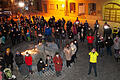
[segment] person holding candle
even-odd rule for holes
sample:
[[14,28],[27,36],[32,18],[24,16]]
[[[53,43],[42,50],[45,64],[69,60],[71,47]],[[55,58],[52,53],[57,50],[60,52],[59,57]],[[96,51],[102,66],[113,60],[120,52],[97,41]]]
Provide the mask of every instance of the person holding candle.
[[42,75],[43,72],[44,74],[45,69],[45,65],[41,57],[37,64],[37,69],[40,76]]
[[73,41],[70,43],[71,52],[72,56],[71,62],[73,63],[74,62],[75,63],[76,54],[77,48]]
[[56,75],[58,78],[61,74],[62,69],[63,61],[61,57],[57,51],[53,59],[54,66],[55,66]]
[[52,56],[47,55],[46,58],[46,65],[45,65],[47,69],[47,72],[50,68],[53,72],[54,71],[53,67],[53,63]]

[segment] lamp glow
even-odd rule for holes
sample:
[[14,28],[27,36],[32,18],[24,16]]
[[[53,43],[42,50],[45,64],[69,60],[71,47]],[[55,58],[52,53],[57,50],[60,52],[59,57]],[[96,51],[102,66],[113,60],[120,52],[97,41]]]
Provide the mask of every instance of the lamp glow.
[[20,2],[18,3],[19,7],[24,7],[24,3],[22,2]]
[[62,8],[66,7],[64,6],[66,5],[62,4]]

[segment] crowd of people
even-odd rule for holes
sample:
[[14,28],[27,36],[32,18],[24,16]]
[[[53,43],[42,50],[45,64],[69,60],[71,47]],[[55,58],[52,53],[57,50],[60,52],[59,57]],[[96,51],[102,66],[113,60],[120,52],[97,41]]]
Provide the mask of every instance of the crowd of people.
[[[96,67],[98,52],[101,57],[104,56],[104,50],[106,46],[107,51],[107,55],[113,56],[112,55],[112,50],[111,48],[114,44],[114,48],[115,52],[113,53],[119,53],[120,55],[120,28],[116,27],[115,27],[112,29],[109,24],[108,25],[106,21],[104,25],[103,26],[103,34],[101,34],[99,30],[101,25],[99,23],[97,19],[92,30],[92,27],[88,24],[87,19],[83,25],[83,23],[79,21],[78,16],[75,22],[73,24],[70,20],[66,22],[64,18],[60,19],[56,21],[54,16],[50,17],[51,18],[47,21],[45,20],[43,16],[31,16],[27,17],[22,16],[17,20],[19,21],[14,21],[14,19],[11,19],[9,22],[7,18],[0,18],[0,46],[8,45],[6,43],[9,39],[12,46],[17,45],[22,42],[25,41],[32,41],[36,40],[38,44],[39,43],[42,42],[43,37],[46,42],[50,42],[54,41],[57,45],[59,49],[62,49],[65,55],[66,61],[66,65],[69,69],[70,68],[72,64],[76,62],[77,57],[76,55],[78,52],[79,47],[79,43],[84,43],[86,39],[88,43],[88,50],[90,51],[89,56],[90,54],[90,64],[89,75],[91,72],[92,65],[95,71],[95,76],[97,76]],[[15,59],[16,64],[18,67],[20,72],[23,72],[20,70],[22,70],[21,66],[22,64],[26,64],[28,68],[28,74],[30,71],[31,75],[33,73],[32,68],[32,56],[27,52],[24,59],[23,55],[18,51],[17,50],[15,57],[13,55],[12,51],[10,51],[10,48],[7,48],[5,52],[5,54],[1,52],[0,56],[0,60],[1,70],[2,71],[6,68],[10,67],[13,72],[13,67],[14,57]],[[56,71],[56,75],[59,76],[61,75],[62,68],[63,64],[63,60],[59,52],[56,52],[54,57],[52,58],[50,55],[46,55],[46,61],[42,61],[44,60],[41,58],[40,59],[36,65],[37,65],[37,67],[39,75],[43,75],[41,74],[51,69],[52,71]],[[25,74],[24,70],[23,71]],[[95,46],[94,44],[95,42]]]

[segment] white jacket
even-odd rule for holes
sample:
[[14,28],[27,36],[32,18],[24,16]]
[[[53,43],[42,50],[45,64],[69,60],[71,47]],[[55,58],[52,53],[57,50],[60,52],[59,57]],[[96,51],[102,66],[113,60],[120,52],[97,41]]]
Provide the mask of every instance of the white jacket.
[[72,54],[73,56],[76,52],[77,48],[75,44],[70,44],[71,50],[72,50]]

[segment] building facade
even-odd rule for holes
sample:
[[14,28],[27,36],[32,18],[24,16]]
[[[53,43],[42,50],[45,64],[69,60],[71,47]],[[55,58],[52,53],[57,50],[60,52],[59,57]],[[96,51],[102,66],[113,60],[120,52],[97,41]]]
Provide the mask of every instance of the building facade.
[[95,19],[109,21],[120,22],[120,0],[41,0],[40,3],[42,13],[52,15],[50,16],[54,15],[53,16],[55,15],[66,16],[71,16],[75,17],[77,16],[84,19]]

